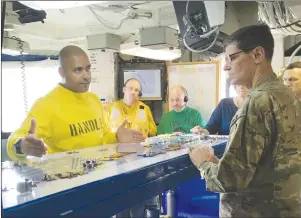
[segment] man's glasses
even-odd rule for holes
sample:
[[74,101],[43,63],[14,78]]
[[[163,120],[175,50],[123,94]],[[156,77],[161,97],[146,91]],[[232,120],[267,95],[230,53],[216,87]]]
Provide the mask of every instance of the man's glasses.
[[228,55],[227,55],[225,60],[227,61],[225,62],[232,63],[232,61],[234,61],[238,56],[238,54],[240,54],[244,52],[245,51],[238,51],[240,52],[236,52],[232,54]]
[[231,64],[238,56],[239,58],[239,54],[246,52],[249,52],[253,50],[253,48],[251,49],[247,49],[239,51],[229,55],[226,55],[225,59],[226,61],[227,62]]

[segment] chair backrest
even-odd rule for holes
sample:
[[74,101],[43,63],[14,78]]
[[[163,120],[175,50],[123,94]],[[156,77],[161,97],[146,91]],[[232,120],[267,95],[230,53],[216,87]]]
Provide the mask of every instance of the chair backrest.
[[7,150],[7,144],[8,140],[6,139],[2,139],[1,142],[1,162],[7,161],[11,160],[8,155]]

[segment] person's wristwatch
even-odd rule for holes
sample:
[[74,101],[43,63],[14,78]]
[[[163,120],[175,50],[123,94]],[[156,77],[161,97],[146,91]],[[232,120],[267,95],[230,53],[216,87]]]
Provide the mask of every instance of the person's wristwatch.
[[17,154],[23,154],[21,151],[21,143],[22,139],[19,139],[14,145],[14,152]]

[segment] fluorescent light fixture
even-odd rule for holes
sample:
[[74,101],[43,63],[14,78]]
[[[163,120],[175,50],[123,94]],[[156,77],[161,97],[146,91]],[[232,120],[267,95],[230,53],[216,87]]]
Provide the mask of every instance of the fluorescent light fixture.
[[[20,51],[12,49],[4,48],[2,49],[2,53],[7,55],[16,56],[21,55],[20,52]],[[30,53],[24,52],[21,54],[26,55]]]
[[108,1],[20,1],[20,3],[36,10],[40,10],[57,9],[63,9],[77,7],[95,4],[110,2]]
[[135,43],[133,42],[129,42],[131,43],[122,44],[120,48],[120,53],[124,54],[129,55],[147,58],[150,59],[159,60],[163,60],[170,61],[178,58],[181,57],[182,54],[180,49],[175,49],[171,50],[167,49],[162,49],[160,50],[156,49],[156,50],[138,46],[140,45],[135,45]]

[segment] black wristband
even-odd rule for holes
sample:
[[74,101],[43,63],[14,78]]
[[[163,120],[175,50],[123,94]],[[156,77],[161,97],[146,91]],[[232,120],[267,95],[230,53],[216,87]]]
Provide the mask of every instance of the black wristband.
[[14,150],[16,154],[23,154],[21,151],[21,143],[22,139],[19,139],[14,145]]

